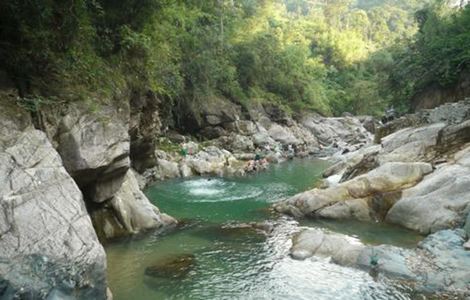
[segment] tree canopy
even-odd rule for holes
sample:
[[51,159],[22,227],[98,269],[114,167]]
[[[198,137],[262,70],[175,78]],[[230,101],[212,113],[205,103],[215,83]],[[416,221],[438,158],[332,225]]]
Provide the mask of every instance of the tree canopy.
[[358,114],[378,114],[391,103],[399,103],[404,107],[415,90],[429,82],[436,81],[444,85],[452,83],[459,72],[468,65],[470,44],[470,9],[450,10],[440,1],[424,6],[422,1],[388,0],[238,0],[176,0],[63,0],[5,0],[0,3],[0,61],[23,95],[57,96],[64,98],[86,98],[92,95],[109,94],[126,85],[132,89],[150,89],[172,102],[201,101],[209,97],[222,97],[243,105],[253,101],[275,102],[289,111],[311,109],[327,115],[341,114],[346,111]]

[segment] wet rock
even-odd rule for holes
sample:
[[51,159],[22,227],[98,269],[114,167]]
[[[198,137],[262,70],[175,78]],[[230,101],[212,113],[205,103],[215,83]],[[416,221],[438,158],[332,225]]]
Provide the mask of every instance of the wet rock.
[[308,229],[301,232],[293,238],[293,245],[290,251],[290,253],[293,258],[302,260],[313,256],[322,257],[331,257],[332,261],[341,265],[348,266],[356,266],[358,258],[365,246],[356,239],[350,237],[345,235],[328,232],[318,229]]
[[358,267],[368,270],[375,269],[376,272],[381,273],[387,276],[400,279],[405,279],[409,281],[418,281],[418,276],[412,270],[412,268],[408,265],[408,261],[415,260],[415,253],[411,250],[404,249],[389,245],[382,245],[378,246],[365,248],[360,254],[357,260]]
[[[10,141],[10,146],[0,151],[0,286],[7,284],[6,299],[41,299],[59,289],[61,293],[74,298],[105,299],[106,291],[105,269],[106,265],[104,250],[98,240],[87,212],[81,191],[62,165],[62,160],[52,146],[43,132],[31,129],[18,135],[15,142]],[[70,286],[64,285],[63,280],[70,280]]]
[[180,279],[188,275],[188,274],[194,267],[196,261],[194,255],[190,254],[186,254],[182,255],[179,255],[162,260],[153,265],[146,268],[145,273],[146,276],[162,278],[171,279]]

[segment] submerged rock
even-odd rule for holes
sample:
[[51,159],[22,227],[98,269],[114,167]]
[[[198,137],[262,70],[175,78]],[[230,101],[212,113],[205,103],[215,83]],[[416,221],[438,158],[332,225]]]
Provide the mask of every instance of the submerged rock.
[[182,255],[179,255],[160,261],[153,265],[146,268],[145,273],[146,276],[162,278],[171,279],[180,279],[186,276],[191,270],[194,266],[195,262],[195,256],[191,254],[186,254]]

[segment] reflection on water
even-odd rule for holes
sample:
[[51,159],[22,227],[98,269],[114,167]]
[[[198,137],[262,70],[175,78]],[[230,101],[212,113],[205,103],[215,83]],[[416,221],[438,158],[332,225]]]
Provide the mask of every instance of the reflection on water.
[[[167,299],[410,299],[406,289],[374,280],[367,273],[353,269],[337,266],[324,259],[313,259],[305,261],[295,261],[288,256],[291,235],[299,228],[295,221],[270,215],[266,208],[273,202],[312,187],[326,165],[325,161],[300,160],[274,166],[265,173],[243,178],[224,179],[216,178],[200,178],[162,182],[150,189],[148,195],[162,210],[180,219],[190,219],[189,224],[182,229],[162,236],[150,235],[140,239],[114,244],[107,246],[109,283],[116,300]],[[404,244],[411,245],[416,243],[418,237],[408,232],[391,227],[360,223],[348,224],[306,221],[301,225],[323,227],[376,243],[395,243],[405,240]],[[188,254],[194,257],[193,265],[179,278],[164,278],[145,276],[145,269]],[[267,234],[246,226],[237,227],[241,222],[262,221],[270,219],[277,224],[272,232]]]

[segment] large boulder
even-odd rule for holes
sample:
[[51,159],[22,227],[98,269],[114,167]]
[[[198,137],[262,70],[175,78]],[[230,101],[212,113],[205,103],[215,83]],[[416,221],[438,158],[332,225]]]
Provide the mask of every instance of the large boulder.
[[179,111],[178,112],[179,127],[185,131],[191,133],[197,133],[203,129],[210,133],[209,127],[217,127],[221,128],[225,125],[239,120],[241,115],[241,108],[228,100],[223,98],[213,97],[208,97],[208,98],[201,100],[188,101],[182,104],[182,107],[178,107]]
[[442,229],[454,228],[463,225],[466,217],[470,209],[470,199],[468,196],[470,193],[470,146],[455,156],[457,160],[455,164],[448,164],[440,166],[435,172],[425,177],[423,181],[411,188],[403,191],[402,197],[390,210],[387,215],[387,221],[393,223],[427,234],[438,231]]
[[354,266],[357,264],[357,259],[365,247],[359,240],[340,234],[328,232],[318,229],[306,229],[297,234],[293,239],[293,245],[290,250],[290,253],[293,258],[301,260],[314,256],[323,257],[331,257],[332,261],[341,265]]
[[363,220],[369,219],[371,215],[375,213],[373,199],[388,193],[398,191],[416,184],[427,174],[432,173],[432,166],[427,163],[398,163],[387,163],[365,174],[343,183],[326,189],[315,189],[297,195],[285,201],[275,204],[274,208],[280,212],[289,214],[297,217],[304,216],[313,216],[329,218],[351,218]]
[[10,141],[8,147],[0,151],[0,299],[106,299],[106,283],[105,276],[106,262],[104,250],[98,241],[84,203],[81,191],[62,165],[61,159],[48,140],[45,134],[39,131],[30,129],[18,135],[15,142]]

